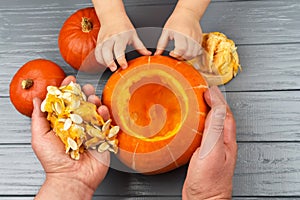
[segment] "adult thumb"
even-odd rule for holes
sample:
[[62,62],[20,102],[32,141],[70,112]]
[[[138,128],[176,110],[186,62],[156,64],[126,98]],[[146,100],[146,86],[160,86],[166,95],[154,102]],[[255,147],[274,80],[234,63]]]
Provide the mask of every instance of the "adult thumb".
[[46,118],[45,113],[42,112],[40,108],[41,106],[41,99],[40,99],[36,97],[36,98],[33,99],[33,105],[34,107],[32,115],[32,122],[31,127],[32,135],[32,139],[33,141],[35,137],[43,136],[41,135],[45,134],[50,131],[50,127],[49,123]]
[[217,87],[213,87],[209,89],[209,96],[205,94],[205,98],[208,103],[211,107],[211,109],[206,119],[204,132],[202,142],[200,147],[199,156],[200,159],[204,159],[213,149],[217,143],[224,130],[224,122],[226,117],[227,109],[227,105],[221,93],[218,89]]

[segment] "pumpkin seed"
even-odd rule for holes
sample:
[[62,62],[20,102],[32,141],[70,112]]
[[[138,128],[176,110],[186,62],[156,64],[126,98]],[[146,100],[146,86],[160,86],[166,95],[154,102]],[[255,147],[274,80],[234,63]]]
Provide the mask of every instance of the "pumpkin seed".
[[76,150],[78,149],[78,145],[77,144],[72,138],[68,137],[67,139],[68,147],[69,145],[71,149],[75,151]]
[[69,118],[67,119],[65,120],[67,121],[65,121],[63,130],[67,131],[68,129],[69,131],[69,127],[70,128],[72,124],[72,120]]
[[94,126],[92,126],[88,125],[87,127],[86,125],[86,132],[92,137],[96,137],[102,139],[106,138],[105,137],[105,135],[98,129],[94,128]]
[[75,151],[71,151],[70,154],[71,158],[75,160],[79,160],[80,156],[80,154],[79,153]]
[[102,128],[102,132],[104,132],[105,133],[109,128],[112,120],[111,119],[107,120],[103,125]]
[[70,105],[70,108],[72,111],[76,109],[80,106],[80,100],[74,100],[76,101],[72,101]]
[[66,118],[60,118],[59,117],[58,122],[65,122],[66,120]]
[[109,131],[108,138],[111,138],[115,136],[116,134],[117,136],[117,132],[118,133],[120,129],[119,126],[116,126],[112,127]]
[[54,95],[60,95],[62,93],[57,87],[53,86],[47,86],[47,90],[49,94]]
[[62,107],[60,103],[56,102],[54,104],[54,110],[59,114],[61,114],[62,110]]
[[100,144],[97,150],[99,151],[97,152],[103,152],[109,149],[110,146],[109,145],[107,142],[103,142],[105,143]]
[[76,114],[70,114],[70,118],[73,122],[77,124],[81,124],[83,121],[83,120],[80,115]]
[[41,110],[42,112],[46,112],[45,107],[46,107],[47,99],[46,99],[42,101],[41,106]]
[[64,92],[63,94],[62,92],[61,98],[65,99],[66,100],[71,101],[71,96],[73,95],[69,92]]
[[95,137],[91,139],[90,139],[85,142],[85,145],[87,149],[93,147],[97,146],[98,145],[102,142],[105,141],[100,139],[100,138]]

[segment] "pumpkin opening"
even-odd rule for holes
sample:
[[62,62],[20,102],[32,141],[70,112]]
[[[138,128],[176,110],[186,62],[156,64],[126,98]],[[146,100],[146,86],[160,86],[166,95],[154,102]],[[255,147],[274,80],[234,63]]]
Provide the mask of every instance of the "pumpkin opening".
[[[140,132],[134,135],[142,140],[150,140],[165,139],[175,134],[178,129],[181,118],[181,114],[180,105],[175,94],[171,90],[161,84],[150,84],[144,85],[135,90],[132,95],[129,101],[129,109],[130,117],[134,123],[140,126],[162,127],[158,132],[153,135],[148,135],[153,131],[145,132]],[[165,122],[160,120],[155,122],[159,124],[153,124],[154,118],[160,118],[158,119],[166,118]]]

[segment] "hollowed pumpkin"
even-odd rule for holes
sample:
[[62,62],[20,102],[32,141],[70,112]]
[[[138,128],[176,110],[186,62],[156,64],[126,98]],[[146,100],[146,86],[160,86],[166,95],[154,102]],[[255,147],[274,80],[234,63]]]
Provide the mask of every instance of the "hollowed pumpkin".
[[192,65],[164,56],[144,56],[130,61],[127,69],[116,71],[109,79],[103,91],[103,102],[110,110],[112,117],[114,123],[120,126],[121,130],[118,136],[119,142],[119,149],[118,158],[127,166],[139,172],[149,174],[154,174],[161,173],[172,170],[187,163],[194,152],[200,145],[204,123],[208,108],[203,98],[203,94],[207,88],[206,82],[201,75]]

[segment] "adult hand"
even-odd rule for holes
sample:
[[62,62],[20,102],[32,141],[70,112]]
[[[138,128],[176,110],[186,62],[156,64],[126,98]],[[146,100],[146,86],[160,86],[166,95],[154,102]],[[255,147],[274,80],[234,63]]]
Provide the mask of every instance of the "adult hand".
[[[107,173],[110,160],[110,156],[108,152],[104,152],[100,160],[97,160],[88,152],[83,153],[78,161],[71,159],[65,152],[64,145],[51,129],[49,123],[46,118],[45,113],[42,113],[40,108],[41,104],[41,99],[34,99],[34,110],[32,116],[32,147],[37,157],[41,163],[46,173],[46,179],[44,183],[36,197],[36,199],[91,199],[94,192]],[[88,95],[89,95],[88,100],[95,103],[99,106],[100,102],[99,98],[95,96],[95,92],[90,84],[83,87],[83,91]],[[108,109],[101,105],[98,109],[99,114],[109,119]],[[70,76],[64,80],[62,84],[65,85],[72,81],[76,81],[74,77]]]
[[164,50],[168,44],[169,40],[174,40],[175,48],[171,51],[169,55],[180,60],[189,60],[194,58],[202,53],[202,49],[201,45],[202,39],[202,29],[201,29],[198,16],[190,10],[182,7],[178,7],[174,11],[167,21],[165,25],[157,45],[157,49],[154,55],[159,55],[163,53]]
[[[139,38],[135,29],[127,15],[125,11],[112,10],[112,12],[105,14],[105,11],[97,11],[101,24],[101,28],[98,35],[97,44],[95,51],[95,56],[98,62],[110,68],[111,71],[115,71],[117,68],[116,60],[123,70],[127,67],[127,62],[125,56],[125,52],[127,45],[132,45],[140,54],[145,55],[151,55],[151,52],[146,49],[146,48]],[[97,1],[93,3],[97,6]]]
[[212,108],[208,115],[205,124],[205,128],[201,147],[196,150],[190,161],[187,175],[182,192],[183,199],[231,199],[232,187],[232,178],[233,178],[237,155],[236,128],[235,121],[233,115],[222,94],[218,88],[214,86],[205,93],[205,98],[208,104]]

